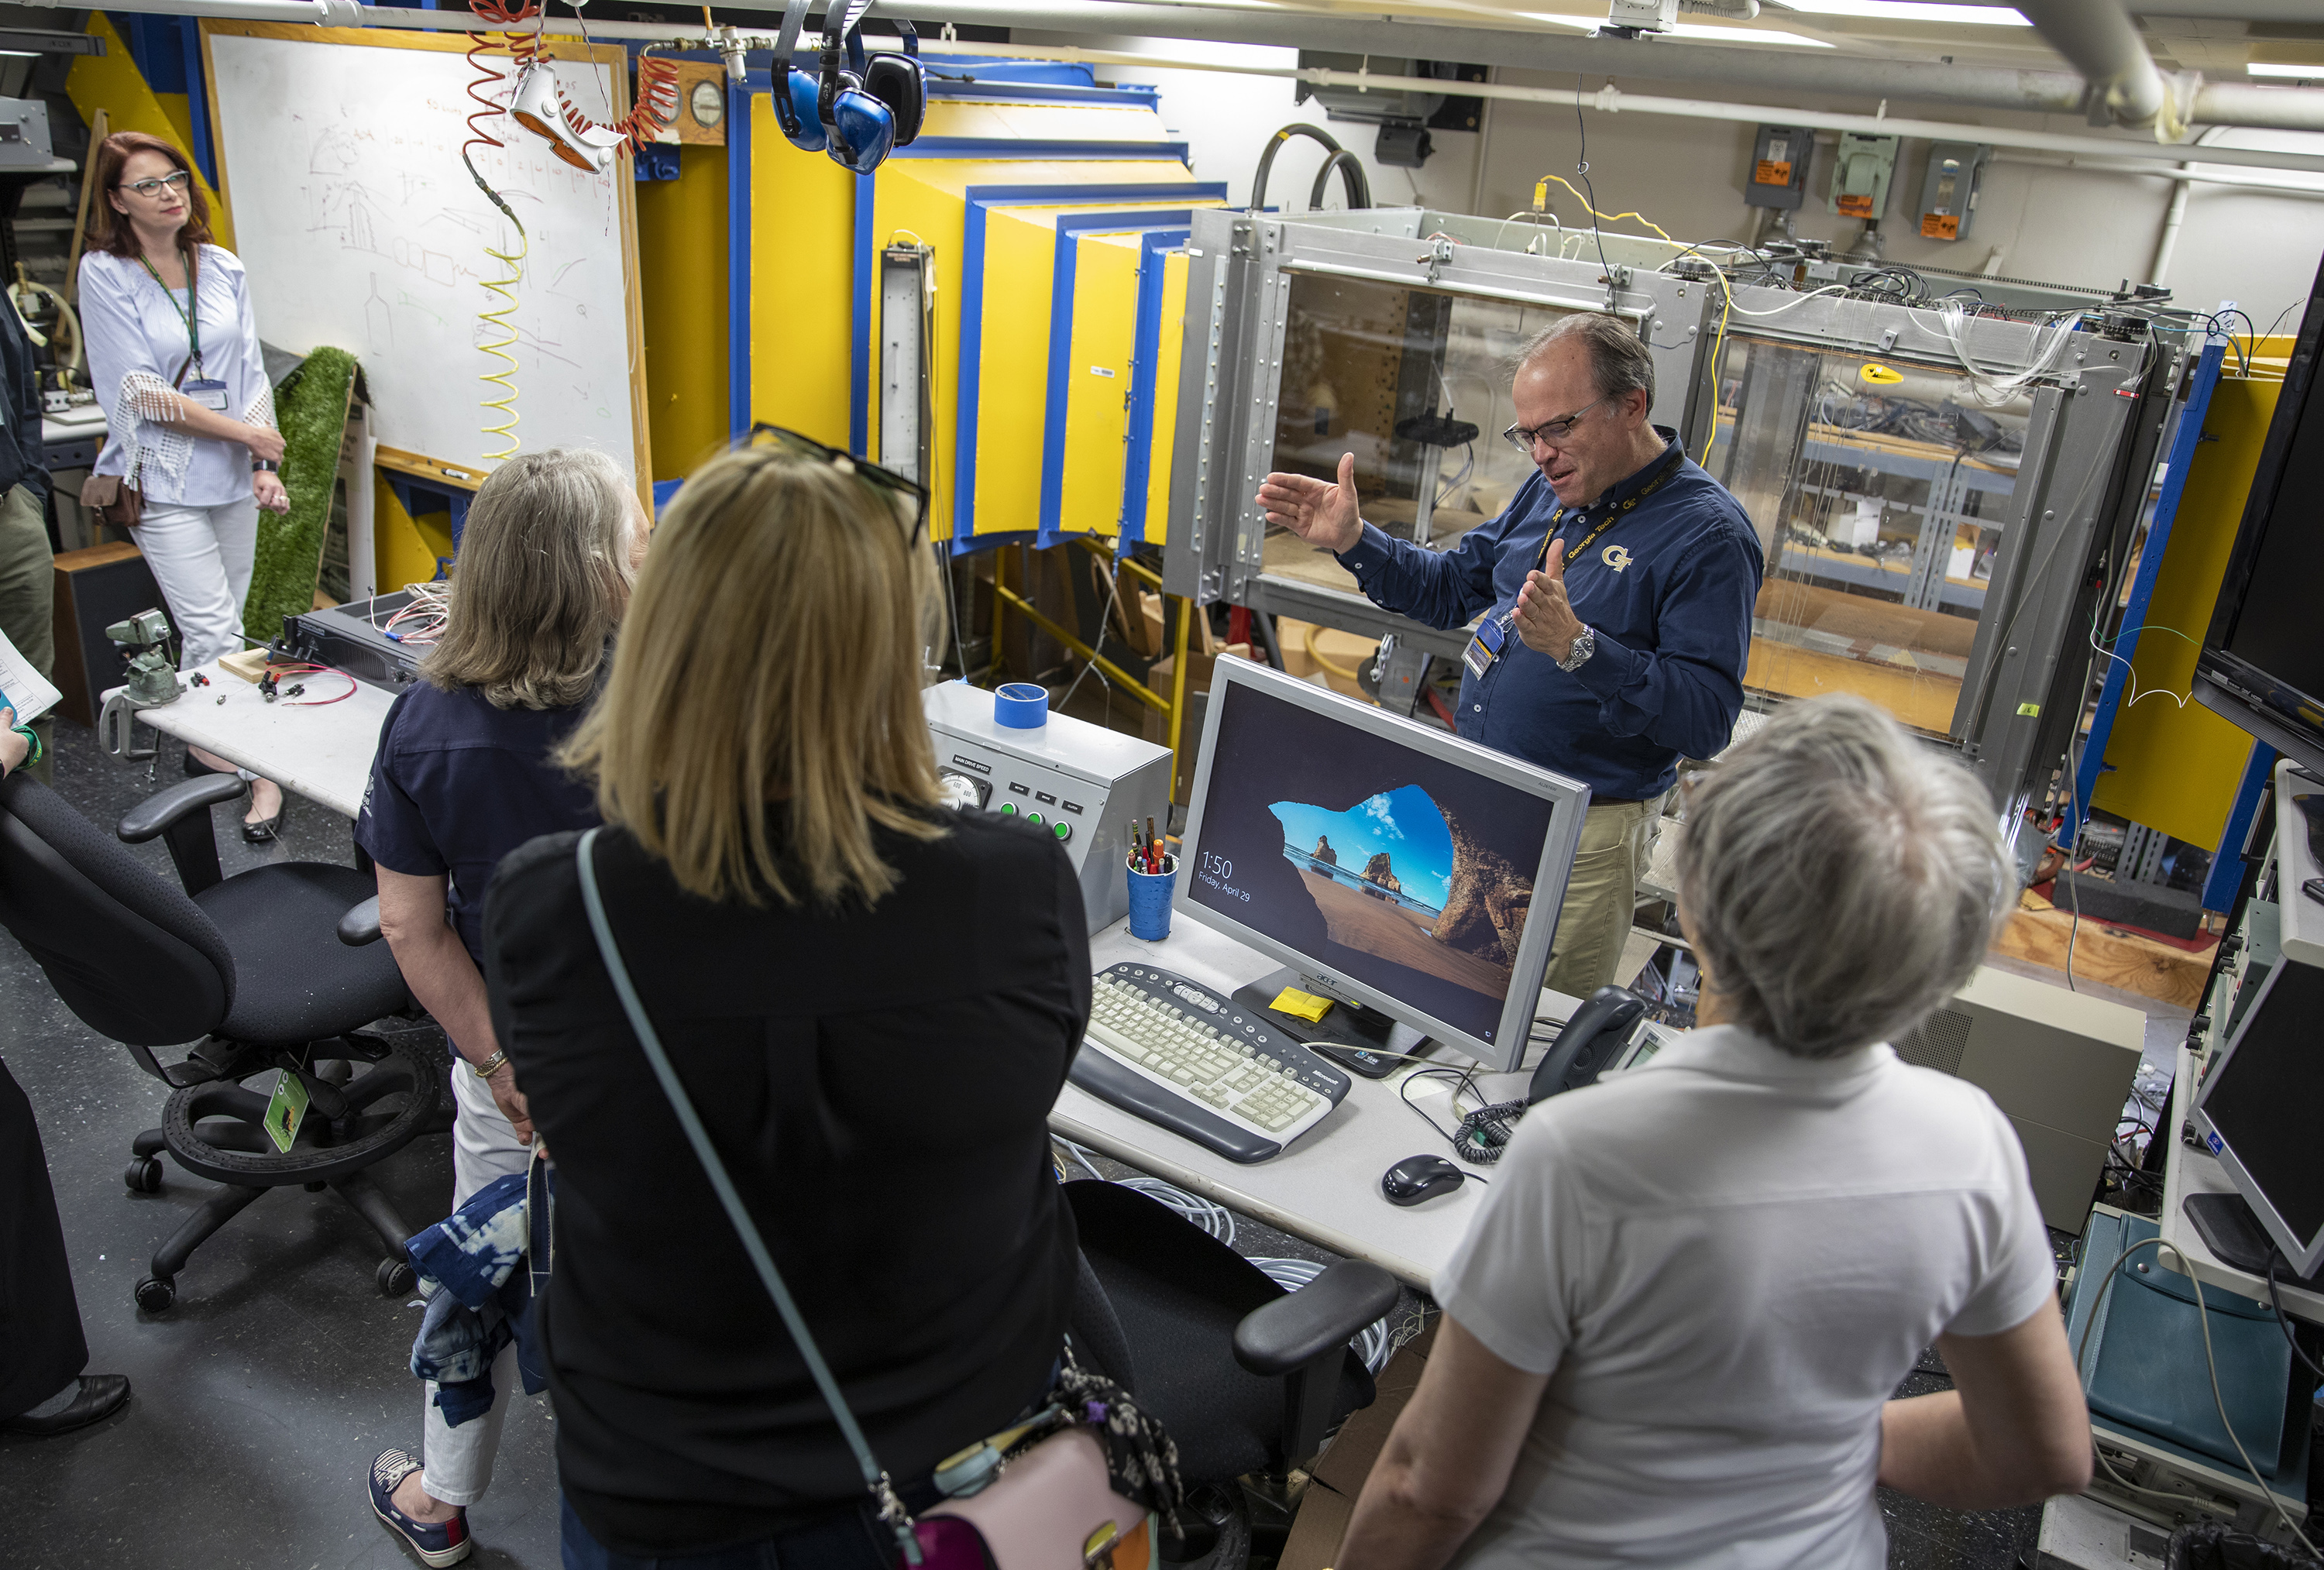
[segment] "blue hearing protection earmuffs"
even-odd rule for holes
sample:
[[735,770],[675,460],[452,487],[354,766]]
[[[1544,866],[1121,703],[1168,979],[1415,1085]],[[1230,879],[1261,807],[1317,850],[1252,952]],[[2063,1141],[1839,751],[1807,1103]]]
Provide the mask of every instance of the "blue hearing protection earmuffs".
[[771,96],[779,124],[790,143],[804,151],[823,151],[857,175],[871,174],[897,146],[908,145],[918,135],[926,113],[926,80],[917,56],[917,35],[908,23],[899,23],[907,53],[864,56],[858,23],[870,0],[845,0],[828,14],[819,77],[789,68],[789,60],[806,14],[807,0],[788,0],[774,60],[784,78]]

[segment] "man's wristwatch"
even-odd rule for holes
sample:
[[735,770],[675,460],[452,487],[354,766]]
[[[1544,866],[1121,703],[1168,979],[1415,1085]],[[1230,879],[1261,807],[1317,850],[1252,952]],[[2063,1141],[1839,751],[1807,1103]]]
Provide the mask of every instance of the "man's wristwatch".
[[263,472],[279,473],[280,464],[273,461],[253,459],[251,465],[253,473]]
[[1585,625],[1573,640],[1566,656],[1555,662],[1561,670],[1570,673],[1578,669],[1591,657],[1595,651],[1595,630]]

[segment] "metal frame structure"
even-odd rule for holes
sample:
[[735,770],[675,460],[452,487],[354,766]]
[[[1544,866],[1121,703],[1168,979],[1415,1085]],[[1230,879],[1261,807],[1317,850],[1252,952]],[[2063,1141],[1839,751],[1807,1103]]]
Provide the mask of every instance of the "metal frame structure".
[[[2017,375],[2044,357],[2048,367],[2025,387],[2033,407],[2009,504],[1999,518],[1975,520],[2001,535],[1946,740],[1988,783],[2008,832],[2061,784],[2069,740],[2077,733],[2090,656],[2080,649],[2107,574],[2096,569],[2126,551],[2147,489],[2169,401],[2191,357],[2147,339],[2047,326],[1985,315],[1966,321],[1958,350],[1928,305],[1858,294],[1812,298],[1781,288],[1733,285],[1731,314],[1720,283],[1698,272],[1655,271],[1683,247],[1614,235],[1557,238],[1567,256],[1526,254],[1554,231],[1406,209],[1298,216],[1222,210],[1194,215],[1174,500],[1163,574],[1167,592],[1203,603],[1225,601],[1372,636],[1395,635],[1399,647],[1455,657],[1469,634],[1425,627],[1361,598],[1267,571],[1264,525],[1252,499],[1271,462],[1292,281],[1302,275],[1345,276],[1444,295],[1548,308],[1618,309],[1642,323],[1657,365],[1655,423],[1675,427],[1697,454],[1719,417],[1711,368],[1716,344],[1742,338],[1830,354],[1959,366],[1963,349],[1987,379]],[[1944,571],[1956,516],[1973,484],[1957,467],[1950,476],[1923,475],[1932,489],[1902,603],[1927,610],[1973,603]],[[1793,425],[1759,446],[1778,454],[1759,487],[1779,498],[1815,454],[1808,435],[1812,387],[1758,406]],[[1772,574],[1781,559],[1772,519],[1759,519]]]

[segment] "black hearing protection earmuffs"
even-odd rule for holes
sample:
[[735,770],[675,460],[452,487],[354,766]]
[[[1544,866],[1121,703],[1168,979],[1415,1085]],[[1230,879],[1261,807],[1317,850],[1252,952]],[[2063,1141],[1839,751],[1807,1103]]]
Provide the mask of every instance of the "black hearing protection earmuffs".
[[899,23],[907,53],[864,55],[859,23],[871,0],[844,0],[827,14],[819,77],[794,69],[788,65],[807,10],[807,0],[788,0],[775,52],[775,69],[780,74],[771,97],[779,124],[792,145],[807,151],[822,151],[859,176],[872,173],[896,146],[908,145],[918,134],[926,115],[926,79],[917,55],[917,35],[908,22]]

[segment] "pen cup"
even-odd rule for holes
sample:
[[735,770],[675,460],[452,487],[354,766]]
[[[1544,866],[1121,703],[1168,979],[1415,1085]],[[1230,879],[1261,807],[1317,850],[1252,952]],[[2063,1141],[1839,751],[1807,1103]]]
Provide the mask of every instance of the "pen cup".
[[1132,937],[1153,941],[1167,938],[1170,931],[1171,904],[1177,863],[1176,856],[1164,856],[1164,872],[1157,874],[1144,872],[1133,862],[1127,865],[1129,901],[1129,928]]

